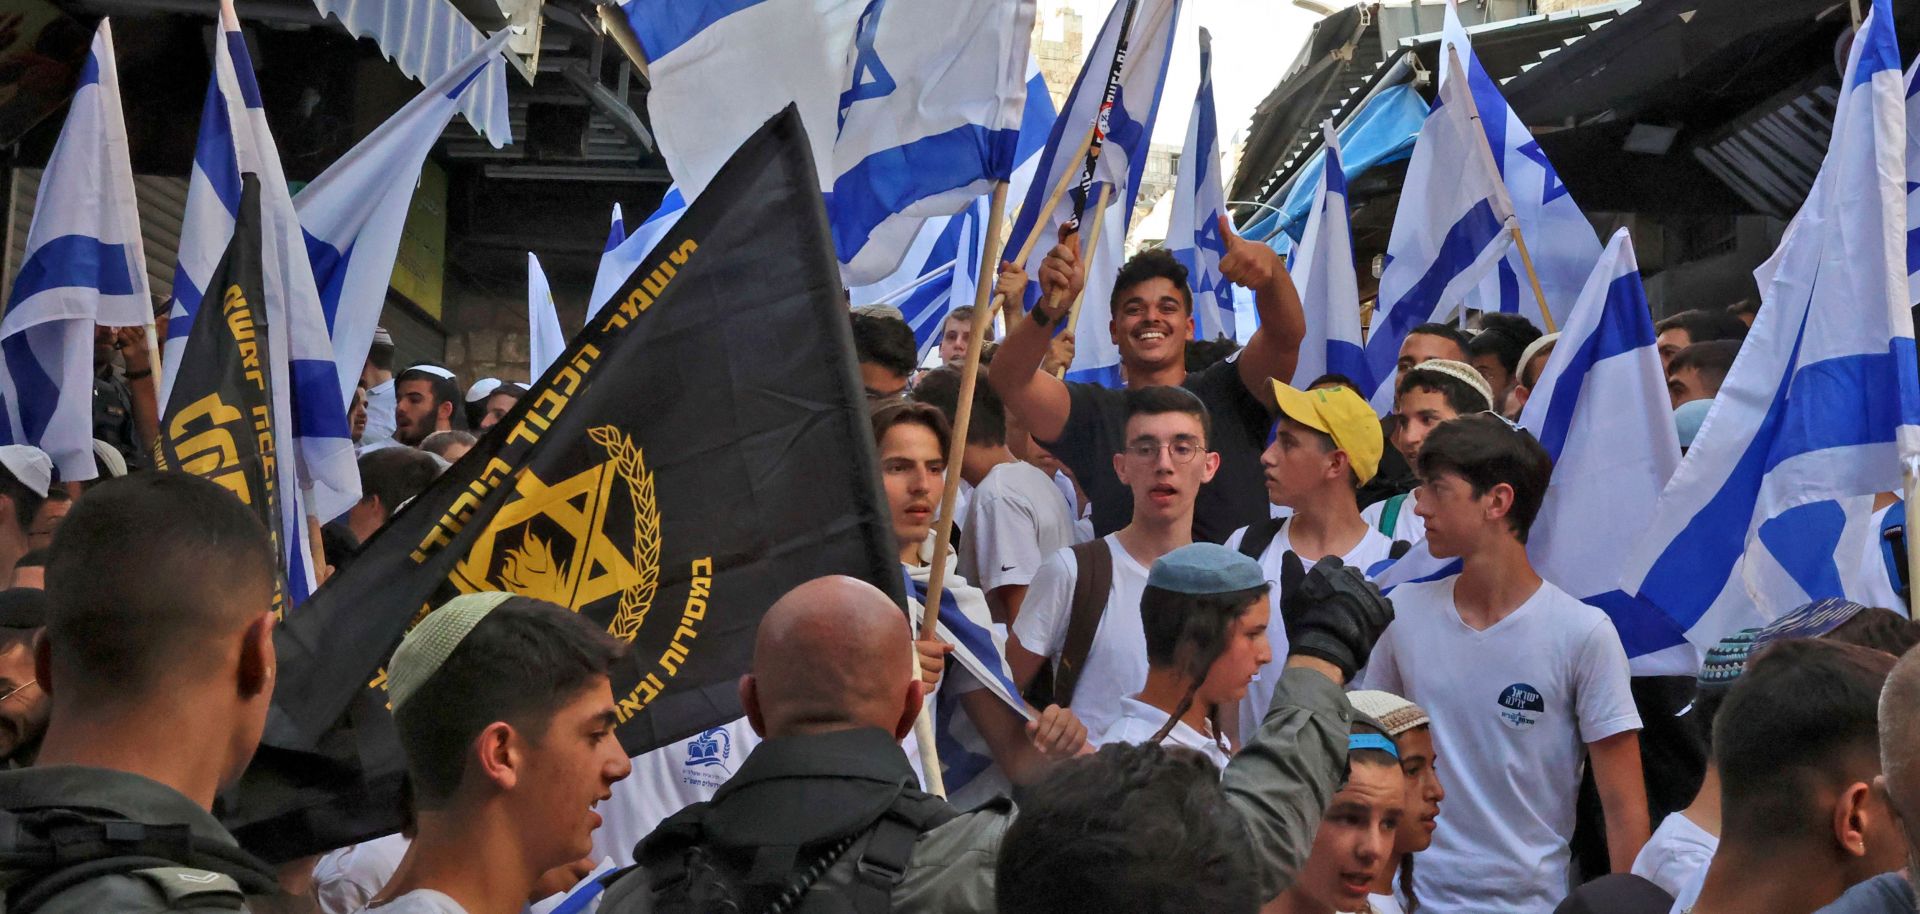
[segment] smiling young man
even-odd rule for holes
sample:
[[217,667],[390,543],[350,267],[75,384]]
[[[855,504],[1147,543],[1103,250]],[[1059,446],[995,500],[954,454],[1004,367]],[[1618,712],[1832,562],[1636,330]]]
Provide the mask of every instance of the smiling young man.
[[392,659],[390,698],[417,810],[417,835],[393,877],[366,909],[384,914],[518,914],[543,873],[588,856],[600,817],[593,809],[630,770],[630,761],[614,731],[617,720],[608,674],[624,647],[576,613],[543,601],[501,593],[475,593],[454,598],[421,621],[403,641]]
[[[1149,666],[1140,606],[1150,567],[1161,557],[1192,542],[1196,493],[1214,476],[1221,458],[1209,449],[1208,410],[1192,392],[1176,387],[1153,387],[1126,391],[1125,449],[1112,457],[1110,470],[1128,487],[1132,514],[1131,524],[1090,544],[1059,550],[1042,565],[1014,622],[1007,653],[1016,681],[1025,689],[1045,662],[1053,661],[1058,689],[1064,664],[1076,680],[1061,704],[1070,704],[1091,732],[1102,732],[1120,716],[1122,699],[1137,692],[1145,683]],[[1096,624],[1083,656],[1069,656],[1069,634],[1074,622],[1077,584],[1083,572],[1096,575],[1104,563],[1109,583],[1092,593]]]
[[[1220,473],[1201,489],[1191,522],[1193,538],[1218,543],[1236,529],[1265,516],[1259,460],[1271,422],[1270,378],[1292,376],[1305,326],[1299,296],[1277,252],[1234,235],[1223,219],[1221,228],[1229,250],[1218,266],[1225,279],[1253,291],[1261,325],[1237,357],[1190,376],[1185,366],[1185,350],[1195,331],[1187,269],[1161,248],[1145,251],[1128,261],[1117,274],[1109,303],[1109,332],[1118,349],[1128,390],[1178,385],[1196,394],[1214,422],[1211,446],[1219,455]],[[1041,302],[1011,330],[994,359],[989,378],[1012,416],[1071,470],[1092,502],[1095,533],[1105,536],[1128,524],[1134,492],[1112,471],[1112,459],[1128,444],[1126,393],[1096,385],[1064,382],[1041,370],[1048,346],[1085,279],[1075,235],[1052,250],[1040,271]],[[1097,302],[1083,303],[1082,333],[1090,333]]]
[[1428,435],[1416,463],[1422,482],[1416,499],[1433,555],[1462,560],[1458,576],[1395,588],[1396,621],[1377,645],[1367,668],[1363,687],[1401,695],[1429,711],[1435,748],[1450,761],[1447,792],[1452,800],[1414,877],[1422,909],[1440,913],[1492,911],[1544,914],[1566,895],[1576,799],[1584,764],[1591,764],[1603,806],[1612,868],[1625,873],[1648,836],[1648,817],[1637,735],[1642,724],[1630,694],[1627,658],[1609,617],[1540,578],[1528,560],[1525,541],[1550,481],[1551,459],[1529,434],[1490,414],[1443,422]]

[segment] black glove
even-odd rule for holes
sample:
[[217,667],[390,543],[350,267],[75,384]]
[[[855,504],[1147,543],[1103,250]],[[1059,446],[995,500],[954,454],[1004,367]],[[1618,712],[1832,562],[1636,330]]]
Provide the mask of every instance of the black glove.
[[1311,656],[1336,665],[1348,681],[1366,662],[1377,640],[1395,616],[1391,602],[1357,570],[1346,565],[1337,557],[1326,557],[1306,571],[1298,557],[1289,551],[1283,558],[1281,592],[1284,621],[1291,654]]

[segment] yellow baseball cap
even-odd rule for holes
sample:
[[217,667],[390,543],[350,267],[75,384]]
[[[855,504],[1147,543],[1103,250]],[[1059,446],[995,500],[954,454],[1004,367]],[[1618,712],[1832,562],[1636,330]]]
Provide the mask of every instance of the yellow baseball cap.
[[1293,421],[1330,436],[1338,448],[1346,452],[1359,482],[1364,485],[1376,475],[1385,444],[1379,417],[1364,399],[1351,389],[1339,386],[1303,391],[1274,379],[1272,383],[1276,400],[1282,413]]

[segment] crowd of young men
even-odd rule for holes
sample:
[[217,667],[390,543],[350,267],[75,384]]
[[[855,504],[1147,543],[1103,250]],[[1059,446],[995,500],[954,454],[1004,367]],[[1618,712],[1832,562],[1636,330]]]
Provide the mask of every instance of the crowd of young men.
[[[1065,238],[1039,269],[1040,303],[996,341],[974,339],[971,312],[955,311],[924,361],[905,322],[882,306],[849,316],[908,611],[869,582],[831,576],[799,584],[765,611],[738,695],[745,717],[632,759],[622,750],[609,675],[624,646],[566,609],[525,596],[469,593],[423,615],[388,664],[389,699],[410,782],[406,830],[275,867],[243,851],[215,818],[216,797],[244,771],[267,724],[274,683],[273,552],[265,529],[226,489],[187,475],[153,473],[103,436],[103,478],[76,500],[32,447],[0,447],[0,789],[13,840],[0,854],[6,912],[283,910],[440,914],[696,911],[1208,912],[1914,912],[1903,877],[1920,811],[1920,660],[1907,610],[1823,600],[1710,652],[1685,712],[1708,762],[1699,767],[1644,753],[1626,654],[1610,619],[1535,571],[1526,544],[1554,471],[1546,450],[1515,422],[1557,339],[1518,319],[1488,314],[1474,335],[1439,323],[1415,327],[1401,347],[1386,420],[1339,374],[1290,386],[1304,325],[1298,293],[1273,250],[1232,237],[1221,273],[1254,292],[1261,326],[1245,347],[1219,361],[1189,360],[1194,323],[1185,267],[1161,250],[1139,254],[1118,271],[1107,313],[1125,388],[1061,381],[1072,339],[1062,326],[1085,282],[1076,239]],[[345,568],[384,524],[509,412],[526,387],[419,363],[397,371],[384,333],[370,353],[351,415],[364,497],[324,531],[327,567]],[[1741,312],[1686,312],[1658,324],[1658,341],[1680,430],[1718,392],[1746,326]],[[1369,582],[1418,543],[1461,570],[1381,594]],[[145,348],[102,336],[103,385],[140,382]],[[1590,777],[1603,853],[1586,861],[1573,848],[1582,778]],[[933,541],[948,478],[960,484],[951,540]],[[943,722],[938,759],[924,754],[913,730],[924,712]],[[152,437],[136,390],[121,417],[135,443]],[[918,628],[933,577],[947,594],[936,629]],[[963,366],[977,345],[984,377],[963,405]],[[970,413],[959,466],[949,465],[955,418]],[[933,769],[957,789],[946,799],[924,791]],[[1692,799],[1664,804],[1648,790],[1658,780]],[[1027,277],[1005,263],[999,287],[1018,291]]]

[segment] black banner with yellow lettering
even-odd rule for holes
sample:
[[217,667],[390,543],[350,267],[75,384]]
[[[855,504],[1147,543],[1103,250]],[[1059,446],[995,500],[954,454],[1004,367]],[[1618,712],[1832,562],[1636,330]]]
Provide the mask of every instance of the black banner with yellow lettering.
[[246,847],[269,860],[289,859],[397,829],[400,759],[385,706],[385,662],[411,623],[429,608],[460,592],[503,590],[547,599],[581,612],[631,647],[612,681],[623,746],[636,755],[739,716],[736,680],[747,669],[757,622],[776,598],[803,581],[831,573],[859,576],[899,597],[901,583],[852,346],[849,323],[815,172],[798,115],[789,108],[748,140],[616,295],[497,427],[369,541],[354,562],[291,614],[276,638],[280,676],[264,746],[239,790],[221,808]]
[[277,614],[285,610],[285,550],[280,548],[281,498],[277,490],[275,425],[269,373],[266,369],[267,317],[263,289],[259,187],[257,177],[243,174],[243,189],[232,240],[208,280],[201,319],[195,321],[178,365],[168,367],[177,372],[155,444],[156,465],[162,470],[181,470],[224,485],[257,513],[273,540],[283,568],[274,589],[273,607]]

